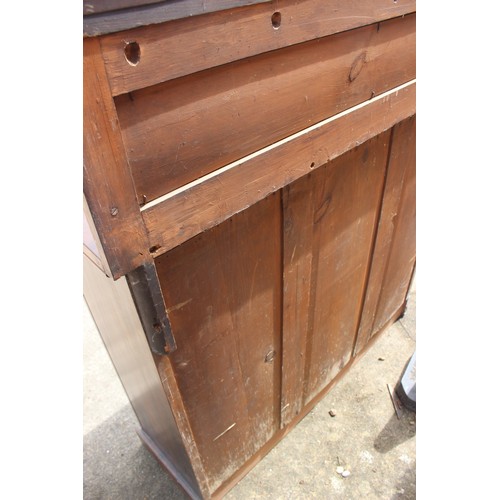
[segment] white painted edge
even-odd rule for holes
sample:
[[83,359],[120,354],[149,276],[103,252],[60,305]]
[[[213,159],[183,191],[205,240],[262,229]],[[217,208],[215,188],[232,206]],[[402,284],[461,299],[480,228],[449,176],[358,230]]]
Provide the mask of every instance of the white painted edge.
[[146,211],[159,204],[188,190],[244,163],[254,158],[313,131],[327,124],[339,119],[348,114],[371,104],[379,100],[382,100],[393,94],[397,95],[399,91],[416,83],[416,79],[412,80],[387,91],[379,95],[334,115],[289,136],[229,164],[205,175],[166,194],[151,201],[140,208],[141,212]]

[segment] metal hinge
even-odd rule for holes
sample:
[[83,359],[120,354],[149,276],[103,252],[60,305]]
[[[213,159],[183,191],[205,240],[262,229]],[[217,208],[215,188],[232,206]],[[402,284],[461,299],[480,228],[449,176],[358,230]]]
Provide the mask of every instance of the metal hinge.
[[164,301],[154,263],[146,263],[126,275],[129,286],[145,333],[151,350],[155,353],[161,355],[165,355],[175,351],[177,347],[172,332]]

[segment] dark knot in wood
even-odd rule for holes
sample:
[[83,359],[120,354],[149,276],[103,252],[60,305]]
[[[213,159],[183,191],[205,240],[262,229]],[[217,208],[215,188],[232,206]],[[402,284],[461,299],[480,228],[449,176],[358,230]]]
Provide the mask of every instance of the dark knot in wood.
[[351,66],[351,68],[349,74],[349,81],[352,82],[359,76],[366,60],[366,52],[363,52],[357,56],[354,60]]

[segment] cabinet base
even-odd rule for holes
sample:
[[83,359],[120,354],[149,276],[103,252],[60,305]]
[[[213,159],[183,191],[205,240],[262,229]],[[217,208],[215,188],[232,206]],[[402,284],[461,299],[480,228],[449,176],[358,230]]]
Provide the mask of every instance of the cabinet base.
[[[230,478],[217,489],[211,496],[212,499],[221,499],[245,476],[304,418],[342,378],[349,370],[370,348],[382,334],[385,330],[395,323],[405,310],[405,303],[396,312],[386,325],[371,337],[367,343],[359,353],[347,363],[340,373],[319,393],[314,397],[286,427],[280,430],[252,457]],[[168,457],[153,441],[143,429],[138,429],[137,432],[142,442],[159,463],[171,476],[176,482],[191,498],[196,500],[203,499],[203,496],[197,491],[178,472],[174,464]]]
[[143,429],[139,427],[136,431],[142,443],[172,478],[193,500],[202,500],[203,498],[200,492],[191,485],[179,472],[172,461],[170,459],[155,443]]

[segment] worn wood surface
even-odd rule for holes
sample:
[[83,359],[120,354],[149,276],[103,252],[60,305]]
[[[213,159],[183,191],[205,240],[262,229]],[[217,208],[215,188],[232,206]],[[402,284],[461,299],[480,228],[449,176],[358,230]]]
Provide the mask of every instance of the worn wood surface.
[[341,380],[344,375],[348,374],[352,366],[359,361],[383,332],[387,328],[395,322],[402,312],[400,308],[396,313],[379,332],[372,337],[364,348],[360,351],[356,357],[352,357],[345,367],[339,372],[337,376],[324,387],[310,402],[305,405],[286,427],[281,429],[249,460],[229,479],[218,488],[212,497],[215,500],[222,499],[227,492],[233,487],[268,453],[288,434],[292,431],[295,427],[336,384]]
[[267,2],[272,0],[142,0],[107,0],[103,2],[84,2],[84,10],[83,31],[85,36],[95,36],[164,22],[249,5]]
[[148,250],[147,234],[139,211],[134,186],[124,148],[119,124],[113,100],[111,96],[100,52],[99,39],[89,39],[84,41],[83,126],[83,145],[84,161],[83,182],[84,194],[112,275],[116,279],[151,259]]
[[[360,0],[356,2],[313,0],[282,0],[179,20],[103,36],[102,43],[104,57],[113,95],[118,95],[258,54],[329,35],[415,12],[417,3],[413,0],[400,0],[396,2],[385,0]],[[137,42],[141,49],[141,61],[135,66],[130,65],[124,56],[125,42]],[[278,29],[274,28],[270,18],[276,11],[281,13],[281,23]]]
[[177,350],[168,357],[201,459],[209,488],[212,492],[266,443],[279,428],[281,357],[281,205],[279,193],[271,196],[231,219],[155,260],[177,346]]
[[[210,498],[211,492],[196,437],[190,424],[190,416],[187,411],[183,396],[180,390],[172,364],[170,357],[165,356],[153,355],[162,384],[166,394],[181,437],[190,460],[194,474],[197,480],[197,486],[204,498]],[[161,457],[157,457],[161,461]],[[168,464],[163,465],[168,466]]]
[[192,468],[192,457],[187,454],[183,439],[166,396],[150,350],[125,277],[115,281],[108,277],[84,256],[83,263],[83,288],[84,296],[108,353],[119,376],[140,425],[148,435],[171,461],[172,471],[179,480],[190,485],[193,490],[198,491],[197,481]]
[[154,263],[148,263],[127,274],[126,278],[133,297],[136,309],[140,318],[143,329],[153,353],[161,355],[165,355],[172,352],[176,349],[175,340],[172,334],[170,323],[166,309]]
[[[281,427],[285,427],[303,408],[304,376],[306,369],[306,344],[309,327],[309,314],[314,298],[309,281],[311,277],[313,260],[312,243],[314,239],[314,213],[318,173],[323,181],[325,177],[324,169],[320,169],[283,188],[283,337],[282,341],[283,359],[282,366]],[[332,165],[328,164],[330,173]]]
[[116,98],[116,105],[127,153],[139,199],[149,201],[190,182],[214,170],[359,103],[415,78],[415,14],[279,50],[182,78]]
[[379,202],[382,195],[390,132],[387,131],[284,188],[284,284],[282,426],[286,425],[302,408],[336,376],[349,361],[354,343],[362,304],[364,286],[368,273],[371,245],[376,230]]
[[330,120],[290,138],[230,166],[219,170],[182,189],[175,191],[154,204],[146,205],[142,213],[152,244],[156,249],[155,255],[159,255],[205,230],[216,225],[311,171],[361,143],[388,129],[401,120],[415,113],[415,84],[411,83],[404,87],[378,97],[344,114],[337,115]]
[[363,312],[359,328],[355,352],[359,351],[373,334],[380,330],[390,317],[404,304],[416,257],[416,190],[415,186],[416,172],[416,116],[414,115],[394,127],[384,195],[380,219]]

